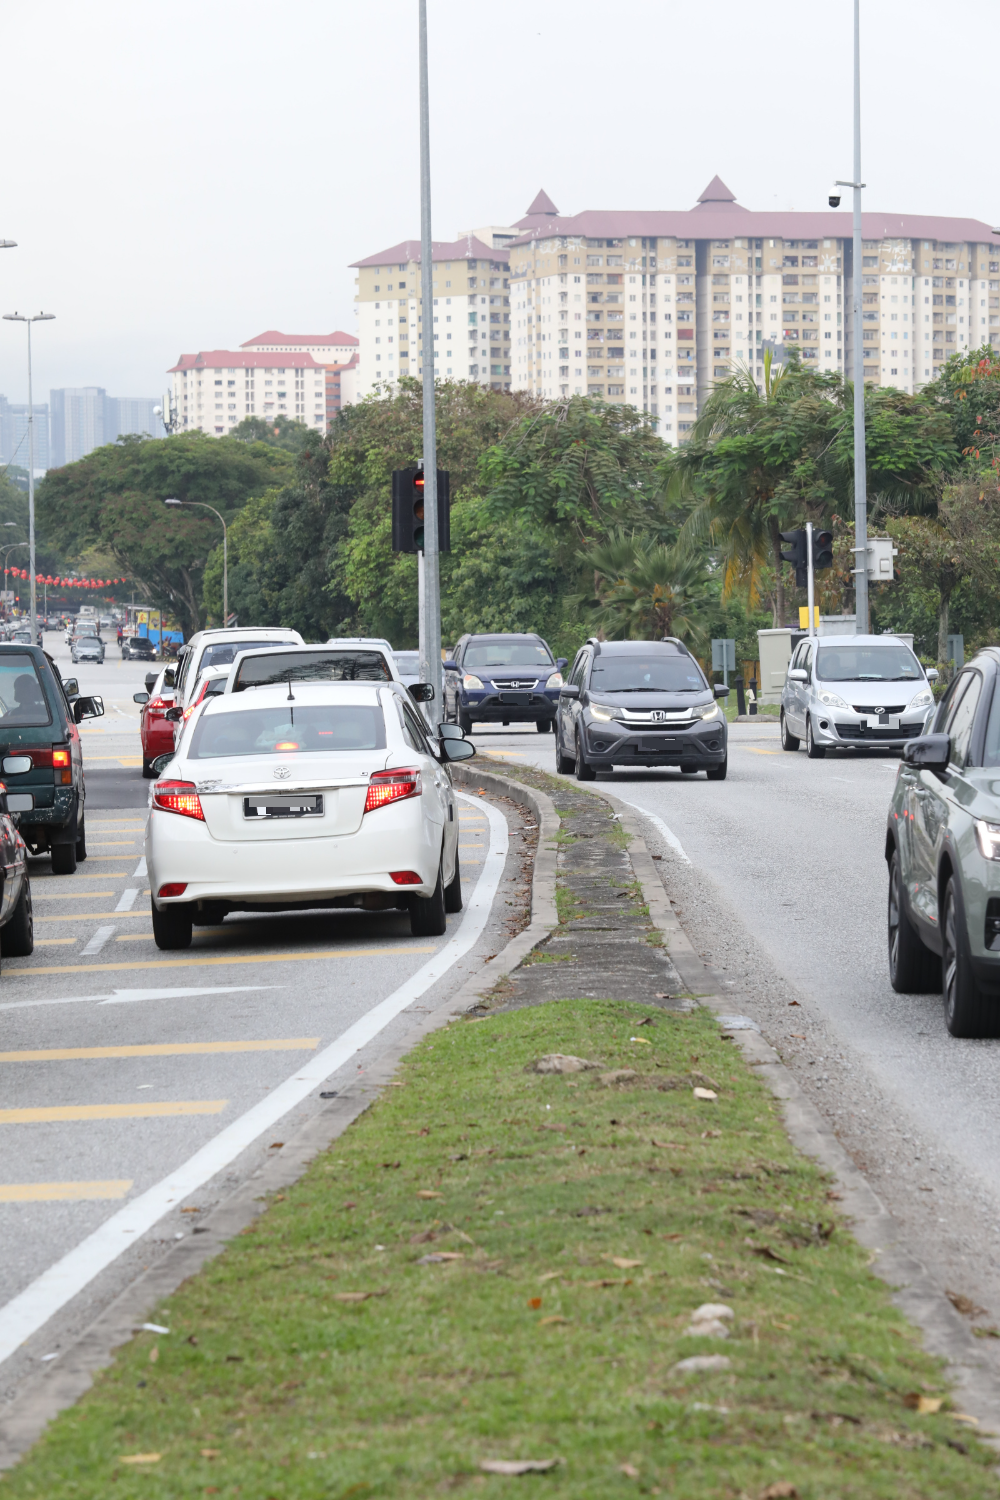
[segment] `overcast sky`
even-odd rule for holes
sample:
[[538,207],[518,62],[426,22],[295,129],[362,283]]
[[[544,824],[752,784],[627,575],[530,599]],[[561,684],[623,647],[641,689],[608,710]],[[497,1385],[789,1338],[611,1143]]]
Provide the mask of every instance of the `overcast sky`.
[[[101,385],[114,395],[159,395],[179,353],[234,347],[271,326],[289,332],[356,331],[352,261],[419,234],[417,0],[275,0],[48,1],[4,8],[0,235],[19,244],[0,254],[0,311],[54,311],[58,321],[35,329],[35,391],[45,401],[50,386]],[[748,208],[823,208],[833,180],[851,171],[851,0],[714,0],[712,7],[647,0],[614,6],[592,0],[430,0],[434,238],[519,217],[542,185],[561,211],[688,208],[716,172]],[[989,146],[996,129],[991,87],[966,83],[971,59],[996,56],[1000,16],[997,0],[970,0],[945,12],[931,0],[862,0],[863,169],[867,207],[998,220],[1000,195]],[[26,400],[23,326],[0,323],[0,393]],[[934,69],[941,48],[968,61],[954,78]]]

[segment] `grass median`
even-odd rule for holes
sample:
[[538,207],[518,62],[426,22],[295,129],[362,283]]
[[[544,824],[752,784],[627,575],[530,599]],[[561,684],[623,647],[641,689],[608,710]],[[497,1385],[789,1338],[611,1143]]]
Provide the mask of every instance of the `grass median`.
[[[498,1494],[513,1486],[578,1500],[641,1493],[702,1500],[800,1496],[802,1500],[1000,1496],[993,1454],[952,1408],[938,1362],[927,1356],[841,1219],[827,1177],[790,1147],[775,1102],[707,1012],[679,1015],[606,1001],[575,999],[450,1025],[416,1048],[385,1095],[226,1251],[151,1314],[170,1334],[140,1334],[1,1484],[8,1497],[240,1496],[240,1500],[422,1500],[448,1492]],[[557,1052],[599,1065],[576,1073],[538,1074],[532,1065]],[[482,1465],[552,1465],[517,1479]]]

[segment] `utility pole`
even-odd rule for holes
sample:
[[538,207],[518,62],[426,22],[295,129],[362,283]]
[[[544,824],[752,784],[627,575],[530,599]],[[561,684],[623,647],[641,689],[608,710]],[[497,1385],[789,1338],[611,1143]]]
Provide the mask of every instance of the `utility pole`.
[[431,217],[427,13],[426,0],[418,0],[419,16],[420,162],[421,245],[423,360],[423,434],[424,514],[423,579],[420,640],[420,670],[422,680],[434,685],[435,695],[432,705],[425,706],[429,722],[434,723],[442,717],[441,619],[437,474],[433,297],[433,255]]
[[35,321],[52,321],[56,315],[41,312],[30,317],[16,313],[4,315],[4,320],[24,322],[27,326],[29,468],[28,482],[29,506],[30,602],[31,640],[33,646],[37,640],[37,605],[36,582],[35,540],[34,465],[33,405],[31,350],[31,324]]
[[861,180],[860,42],[860,0],[854,0],[854,147],[853,182],[837,182],[841,186],[850,186],[853,190],[853,258],[854,426],[855,554],[856,634],[868,633],[867,520],[867,497],[864,412],[864,378],[862,336],[862,248],[861,190],[865,185]]
[[813,523],[806,521],[807,576],[808,635],[811,639],[815,635],[814,618],[814,567],[813,544]]

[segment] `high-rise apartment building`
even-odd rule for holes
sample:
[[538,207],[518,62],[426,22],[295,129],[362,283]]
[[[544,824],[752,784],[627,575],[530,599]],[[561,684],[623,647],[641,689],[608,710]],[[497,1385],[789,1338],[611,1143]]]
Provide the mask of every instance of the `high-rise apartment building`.
[[[26,403],[12,403],[0,394],[0,464],[27,472],[29,465],[28,408]],[[34,461],[36,473],[49,468],[49,408],[47,404],[34,405]]]
[[[436,371],[442,379],[470,380],[499,389],[509,388],[511,379],[508,259],[503,239],[516,237],[517,225],[506,229],[493,227],[480,231],[470,231],[453,242],[432,242],[434,306],[433,345]],[[404,242],[355,263],[359,325],[358,399],[381,385],[394,383],[402,375],[422,375],[422,326],[420,240]],[[488,243],[478,235],[489,234]]]
[[327,335],[287,335],[272,329],[243,344],[238,351],[216,350],[182,355],[169,372],[173,377],[173,390],[169,399],[179,432],[196,430],[223,437],[248,416],[271,418],[283,416],[323,430],[344,404],[353,402],[358,340],[340,331]]
[[[101,387],[51,389],[49,407],[49,437],[48,448],[51,467],[58,467],[84,457],[98,447],[114,442],[118,436],[135,434],[155,437],[165,435],[162,421],[154,414],[155,398],[110,398]],[[41,466],[38,457],[39,448],[38,407],[36,407],[36,468]]]
[[752,212],[740,206],[717,176],[690,211],[591,211],[567,217],[537,199],[509,253],[512,332],[511,385],[553,399],[581,393],[637,405],[659,418],[659,430],[668,439],[684,438],[714,382],[745,365],[760,379],[764,346],[796,347],[805,363],[819,369],[853,373],[852,305],[855,273],[862,277],[864,379],[911,392],[938,374],[944,359],[986,342],[1000,347],[1000,237],[979,220],[864,213],[862,266],[854,268],[850,216],[842,212]]
[[358,362],[358,339],[340,331],[325,335],[287,335],[275,330],[270,330],[241,345],[242,349],[257,353],[308,353],[325,368],[325,414],[327,426],[343,407],[352,404],[356,398],[356,377]]

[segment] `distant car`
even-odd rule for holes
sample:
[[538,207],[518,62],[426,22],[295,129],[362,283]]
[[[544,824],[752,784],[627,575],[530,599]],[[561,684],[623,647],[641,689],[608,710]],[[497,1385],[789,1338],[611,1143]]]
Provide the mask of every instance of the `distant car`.
[[828,749],[883,748],[900,751],[907,740],[919,735],[935,712],[931,683],[938,676],[934,668],[926,672],[905,640],[886,635],[837,635],[801,640],[789,665],[781,698],[780,720],[782,749],[796,752],[804,739],[808,758],[823,759]]
[[153,643],[146,637],[135,636],[125,638],[122,643],[121,654],[123,660],[130,660],[151,661],[155,659],[155,654]]
[[203,669],[209,666],[231,665],[239,651],[283,645],[304,645],[301,635],[295,630],[276,627],[234,627],[203,630],[195,633],[187,643],[178,647],[178,705],[185,706],[190,702]]
[[74,664],[78,664],[82,662],[96,662],[103,665],[105,657],[105,650],[104,643],[96,636],[87,634],[75,636],[71,649],[71,658]]
[[554,723],[566,659],[555,660],[546,642],[537,633],[509,633],[505,634],[466,634],[459,639],[451,658],[445,661],[444,717],[469,733],[475,722],[502,723],[534,722],[539,732],[549,733]]
[[106,628],[111,628],[114,623],[110,615],[105,615],[100,617],[100,626]]
[[9,635],[8,639],[16,644],[31,645],[31,635],[30,628],[18,627]]
[[556,765],[561,775],[574,772],[579,781],[593,780],[598,769],[672,766],[689,775],[704,769],[709,780],[724,780],[727,773],[727,723],[715,699],[729,693],[723,685],[712,687],[686,646],[674,637],[655,642],[623,641],[603,642],[591,637],[579,651],[561,693],[556,728]]
[[133,694],[133,701],[142,705],[140,715],[140,733],[143,777],[149,778],[155,774],[151,764],[158,756],[172,752],[174,745],[174,723],[165,716],[175,705],[174,667],[165,667],[154,677],[147,677],[147,691]]
[[406,687],[420,681],[419,654],[417,651],[394,651],[393,656],[400,679]]

